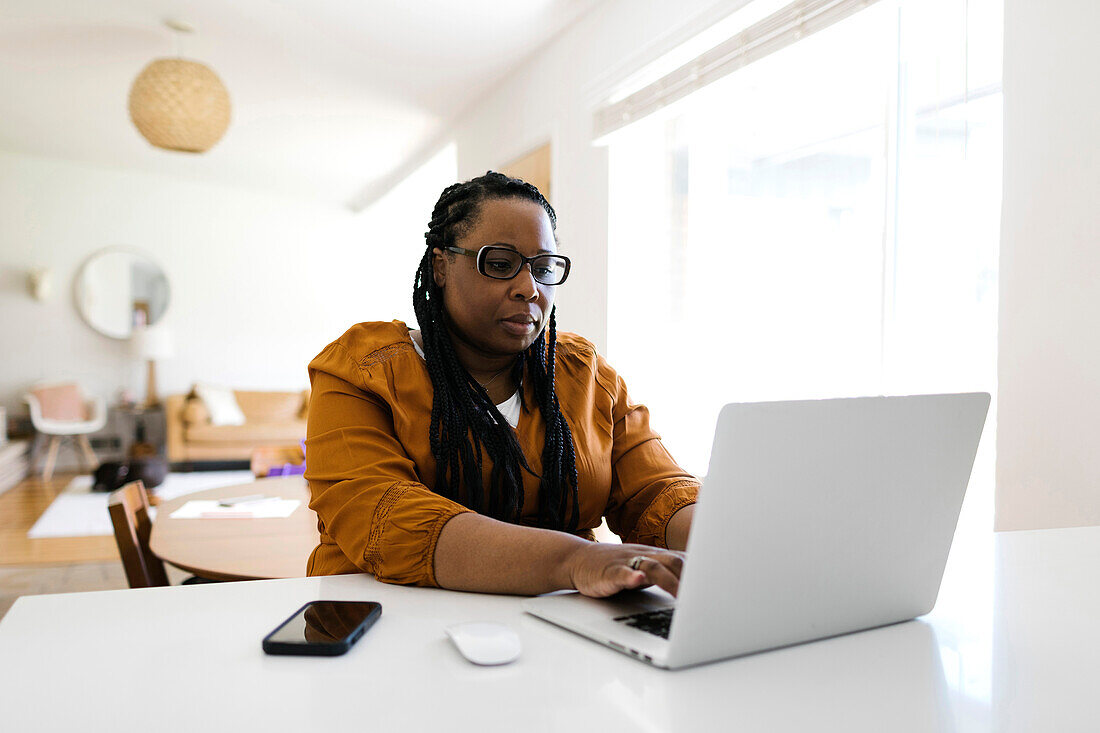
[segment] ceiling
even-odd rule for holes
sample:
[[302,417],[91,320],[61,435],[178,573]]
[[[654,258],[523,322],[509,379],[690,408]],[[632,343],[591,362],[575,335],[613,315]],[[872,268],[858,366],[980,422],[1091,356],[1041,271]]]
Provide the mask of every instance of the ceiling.
[[[96,0],[0,0],[0,150],[80,161],[98,165],[160,173],[188,179],[262,189],[325,202],[348,204],[442,134],[446,125],[517,65],[593,7],[597,0]],[[152,148],[128,121],[127,94],[134,78],[153,58],[176,55],[182,42],[182,55],[213,67],[230,92],[233,118],[226,136],[209,152],[197,155]],[[180,38],[162,24],[165,18],[178,18],[195,25],[197,32]]]

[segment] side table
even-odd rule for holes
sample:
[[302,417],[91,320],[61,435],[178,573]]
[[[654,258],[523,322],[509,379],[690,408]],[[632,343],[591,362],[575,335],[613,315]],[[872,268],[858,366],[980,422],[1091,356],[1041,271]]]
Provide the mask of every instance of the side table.
[[123,457],[129,457],[131,450],[135,443],[149,443],[155,447],[157,455],[166,455],[167,426],[165,409],[163,403],[151,406],[131,405],[114,405],[111,409],[121,443],[121,452]]
[[[166,453],[166,439],[167,429],[165,407],[161,404],[148,406],[136,405],[117,405],[112,408],[113,415],[118,422],[116,426],[121,443],[122,459],[128,466],[127,480],[142,480],[146,489],[152,489],[164,481],[169,469]],[[110,479],[105,478],[106,486],[110,486]]]

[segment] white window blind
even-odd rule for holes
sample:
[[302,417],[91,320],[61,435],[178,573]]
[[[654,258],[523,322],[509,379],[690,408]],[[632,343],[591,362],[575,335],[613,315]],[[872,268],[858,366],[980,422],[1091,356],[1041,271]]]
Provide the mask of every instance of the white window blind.
[[604,105],[597,109],[595,116],[595,137],[600,138],[650,114],[733,72],[827,27],[878,1],[874,0],[796,0],[627,97]]

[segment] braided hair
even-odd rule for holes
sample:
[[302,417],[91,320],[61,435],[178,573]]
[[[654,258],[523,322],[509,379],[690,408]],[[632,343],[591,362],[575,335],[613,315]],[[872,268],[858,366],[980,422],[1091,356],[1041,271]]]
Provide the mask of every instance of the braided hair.
[[[571,531],[578,527],[578,482],[572,434],[559,405],[555,387],[556,319],[552,308],[548,328],[513,362],[511,376],[517,385],[530,378],[536,402],[546,425],[541,477],[530,468],[514,433],[485,390],[459,362],[446,327],[443,290],[436,284],[433,273],[433,249],[445,251],[475,223],[486,200],[515,199],[533,201],[542,207],[556,232],[556,213],[534,185],[491,171],[482,176],[446,187],[434,207],[426,237],[426,248],[414,279],[413,306],[422,335],[425,358],[434,390],[430,429],[430,446],[436,462],[435,492],[490,517],[514,523],[519,518],[524,500],[522,471],[540,478],[537,525],[544,528]],[[482,481],[483,453],[492,461],[488,491]]]

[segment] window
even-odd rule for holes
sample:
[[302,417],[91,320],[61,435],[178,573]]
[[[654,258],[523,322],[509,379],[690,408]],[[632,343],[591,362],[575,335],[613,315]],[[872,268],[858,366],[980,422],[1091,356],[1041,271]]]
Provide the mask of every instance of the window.
[[[706,470],[717,411],[727,402],[982,390],[996,395],[997,273],[1001,182],[1001,4],[992,0],[881,0],[670,102],[605,136],[610,164],[608,356],[638,400],[650,406],[654,425],[679,463],[701,476]],[[955,543],[970,555],[967,592],[981,593],[992,523],[995,407],[990,412]],[[636,115],[597,115],[597,126]],[[946,670],[964,688],[966,670]],[[988,699],[989,690],[969,690],[967,696]]]
[[641,399],[648,402],[671,451],[688,469],[704,474],[709,456],[709,439],[719,408],[726,402],[929,391],[992,390],[995,377],[996,281],[1000,185],[999,24],[978,15],[996,15],[994,3],[985,8],[961,0],[883,1],[710,84],[662,112],[623,128],[610,138],[609,356]]

